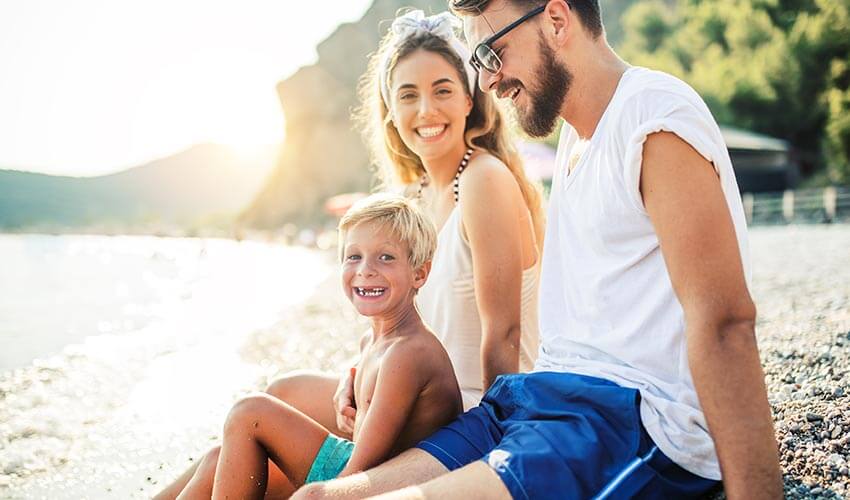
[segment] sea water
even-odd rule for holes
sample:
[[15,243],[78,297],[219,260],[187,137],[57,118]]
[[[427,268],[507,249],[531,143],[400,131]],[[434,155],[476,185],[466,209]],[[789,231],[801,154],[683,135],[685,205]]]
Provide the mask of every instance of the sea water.
[[177,468],[186,464],[174,462],[216,436],[221,416],[236,394],[259,376],[259,367],[242,362],[238,352],[248,334],[276,323],[285,309],[307,298],[318,284],[330,276],[328,255],[305,249],[247,241],[121,236],[0,235],[0,498],[128,498],[136,486],[145,469],[158,464]]

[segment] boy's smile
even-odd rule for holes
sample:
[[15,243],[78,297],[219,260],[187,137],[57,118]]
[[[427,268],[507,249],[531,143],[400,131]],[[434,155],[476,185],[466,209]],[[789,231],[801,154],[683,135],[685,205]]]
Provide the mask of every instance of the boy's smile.
[[383,287],[355,287],[354,289],[357,295],[364,297],[378,297],[382,295],[387,289]]

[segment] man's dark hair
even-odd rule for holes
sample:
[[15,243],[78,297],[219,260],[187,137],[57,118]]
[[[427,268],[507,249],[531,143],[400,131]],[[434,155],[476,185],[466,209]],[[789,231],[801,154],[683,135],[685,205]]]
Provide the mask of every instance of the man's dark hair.
[[[571,9],[575,11],[587,31],[596,39],[603,34],[603,28],[598,0],[568,0]],[[455,13],[462,16],[476,16],[481,14],[490,4],[491,0],[449,0],[450,9]],[[546,1],[538,0],[507,0],[510,4],[530,10],[546,3]]]

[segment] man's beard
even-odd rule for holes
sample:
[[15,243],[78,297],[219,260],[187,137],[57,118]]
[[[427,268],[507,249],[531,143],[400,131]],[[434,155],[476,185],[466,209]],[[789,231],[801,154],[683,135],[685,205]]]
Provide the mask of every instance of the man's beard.
[[572,75],[568,69],[556,60],[554,51],[540,39],[539,43],[541,58],[541,63],[536,70],[537,81],[533,88],[524,88],[528,96],[529,104],[524,110],[517,106],[516,113],[518,122],[525,133],[532,137],[544,137],[549,135],[554,129],[573,79]]

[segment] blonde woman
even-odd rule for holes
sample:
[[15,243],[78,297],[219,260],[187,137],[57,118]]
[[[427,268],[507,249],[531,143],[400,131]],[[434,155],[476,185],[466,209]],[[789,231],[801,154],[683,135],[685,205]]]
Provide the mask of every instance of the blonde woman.
[[470,53],[454,33],[459,23],[449,12],[426,18],[420,10],[398,17],[373,58],[361,86],[360,120],[386,185],[403,185],[411,196],[417,196],[438,227],[438,245],[429,281],[420,292],[417,301],[423,318],[441,338],[453,362],[467,409],[477,404],[482,395],[498,375],[531,370],[537,352],[537,301],[538,261],[543,229],[539,191],[526,179],[520,159],[509,141],[505,122],[491,96],[477,89],[475,72],[468,63]]

